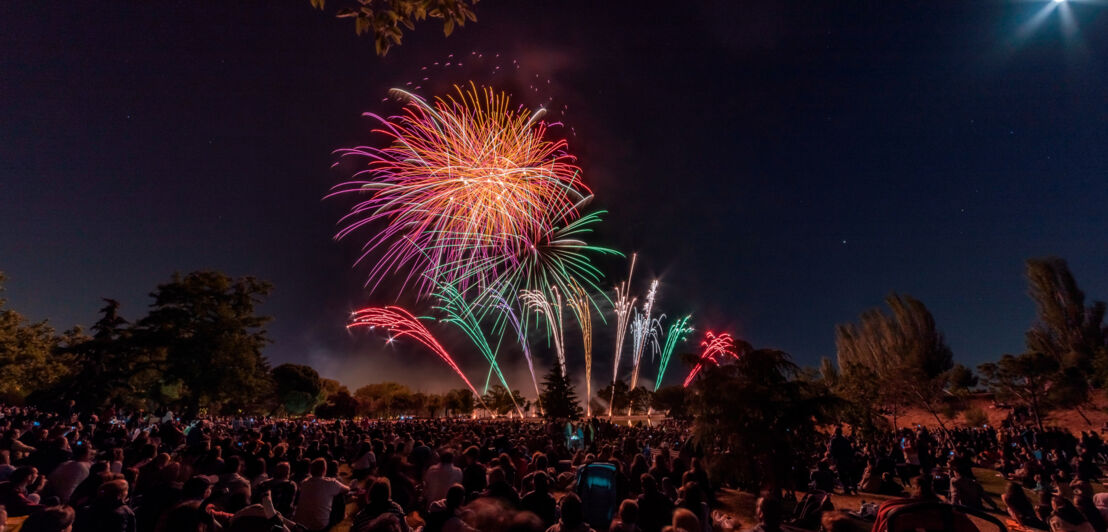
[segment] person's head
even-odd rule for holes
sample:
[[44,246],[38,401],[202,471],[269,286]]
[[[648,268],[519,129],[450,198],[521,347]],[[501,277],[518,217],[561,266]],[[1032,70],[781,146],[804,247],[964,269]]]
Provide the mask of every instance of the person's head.
[[186,481],[182,488],[182,496],[183,500],[203,500],[211,496],[212,485],[211,481],[206,477],[202,476],[194,476]]
[[657,482],[654,476],[649,473],[643,473],[640,477],[640,482],[644,493],[652,493],[656,491],[658,487]]
[[29,515],[20,528],[21,532],[70,532],[75,518],[75,513],[72,507],[66,506],[51,506]]
[[618,513],[620,521],[627,524],[633,524],[637,523],[639,508],[637,502],[632,499],[626,499],[620,504]]
[[38,472],[36,468],[29,466],[21,466],[11,473],[9,480],[13,486],[24,488],[35,480],[38,476]]
[[680,491],[683,499],[684,499],[687,505],[695,507],[705,501],[701,488],[694,482],[691,481],[684,484]]
[[380,476],[376,478],[369,488],[368,493],[369,501],[379,503],[387,501],[391,499],[391,484],[387,477]]
[[546,493],[549,489],[549,476],[543,471],[537,471],[532,477],[535,492]]
[[127,481],[120,479],[103,482],[98,489],[98,497],[105,500],[112,501],[125,501],[128,493],[128,485]]
[[935,494],[933,488],[932,479],[930,475],[920,475],[911,479],[912,493],[912,497],[923,499],[935,499]]
[[495,467],[489,470],[488,477],[488,484],[495,484],[506,483],[506,475],[503,469],[499,467]]
[[73,451],[73,460],[82,462],[91,460],[92,454],[92,449],[90,445],[82,442],[74,446]]
[[461,507],[465,501],[465,488],[459,484],[453,484],[447,491],[445,499],[447,508],[454,509]]
[[291,473],[291,469],[290,465],[287,461],[283,461],[274,466],[273,477],[278,480],[288,480]]
[[447,465],[452,465],[454,460],[454,456],[452,452],[448,451],[444,451],[439,455],[440,464]]
[[699,518],[691,511],[685,508],[677,508],[674,512],[671,525],[675,529],[685,532],[698,532],[702,530]]
[[309,469],[309,474],[313,477],[321,477],[325,476],[328,467],[327,461],[323,458],[317,458],[311,462]]
[[775,498],[762,495],[757,501],[756,508],[756,516],[760,523],[772,526],[776,526],[781,524],[782,512],[780,501]]
[[559,504],[561,511],[561,517],[560,522],[566,527],[574,527],[581,524],[584,520],[582,502],[576,493],[571,492],[563,496]]
[[225,459],[224,467],[222,472],[225,474],[237,474],[241,472],[242,467],[240,459],[238,456],[231,456]]

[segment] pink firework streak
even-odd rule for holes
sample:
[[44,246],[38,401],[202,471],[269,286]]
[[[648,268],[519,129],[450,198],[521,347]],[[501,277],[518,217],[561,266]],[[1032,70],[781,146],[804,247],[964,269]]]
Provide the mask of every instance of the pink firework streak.
[[442,345],[435,339],[427,328],[414,316],[403,308],[394,306],[370,307],[356,311],[352,316],[347,328],[364,327],[381,327],[387,329],[396,337],[410,337],[419,342],[436,354],[453,369],[466,384],[483,407],[487,408],[478,392]]
[[684,381],[684,387],[688,387],[695,377],[701,370],[706,362],[717,366],[724,357],[737,359],[738,355],[735,349],[734,340],[730,334],[724,333],[717,336],[711,332],[707,332],[705,339],[701,343],[702,351],[698,363],[692,370]]

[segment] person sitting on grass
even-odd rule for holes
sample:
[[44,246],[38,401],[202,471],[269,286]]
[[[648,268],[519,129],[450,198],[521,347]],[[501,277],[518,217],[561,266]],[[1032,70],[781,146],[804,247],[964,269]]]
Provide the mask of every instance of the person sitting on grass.
[[1096,530],[1085,517],[1069,500],[1059,496],[1055,496],[1052,500],[1052,506],[1053,510],[1049,518],[1050,528],[1053,532],[1096,532]]
[[1018,524],[1024,527],[1033,528],[1046,528],[1045,522],[1038,517],[1034,504],[1027,496],[1023,488],[1018,482],[1010,481],[1007,485],[1005,491],[1002,495],[1002,502],[1006,505],[1009,516]]
[[752,530],[752,532],[780,532],[782,523],[782,510],[780,501],[772,497],[762,496],[757,500],[756,507],[756,517],[759,523]]
[[988,495],[982,485],[974,477],[971,469],[965,468],[956,468],[950,484],[950,502],[978,510],[983,510],[986,503],[995,511],[999,511],[999,507],[995,503]]
[[448,488],[444,498],[430,504],[426,524],[422,532],[476,532],[462,518],[462,507],[465,502],[465,489],[460,483],[452,485]]
[[352,532],[361,532],[368,529],[371,522],[384,514],[392,514],[399,518],[403,532],[407,532],[408,527],[404,519],[405,513],[402,507],[391,498],[391,484],[387,477],[378,477],[371,485],[368,491],[368,501],[355,515],[353,521]]

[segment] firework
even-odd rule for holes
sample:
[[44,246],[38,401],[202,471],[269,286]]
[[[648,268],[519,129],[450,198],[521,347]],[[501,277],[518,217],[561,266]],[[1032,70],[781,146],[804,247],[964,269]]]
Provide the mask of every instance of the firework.
[[526,304],[526,308],[544,317],[547,325],[548,336],[553,339],[557,360],[562,374],[566,375],[562,312],[562,298],[556,286],[551,288],[554,298],[553,304],[544,293],[538,290],[522,290],[519,298]]
[[733,338],[730,334],[724,333],[717,336],[711,332],[707,332],[705,338],[701,343],[701,353],[698,362],[684,381],[684,387],[688,387],[694,378],[701,370],[706,362],[716,365],[725,357],[738,358]]
[[584,215],[563,227],[557,227],[521,255],[508,257],[490,258],[482,263],[479,275],[486,271],[498,271],[507,272],[497,278],[497,287],[506,293],[512,289],[540,291],[551,294],[551,287],[557,287],[561,293],[568,295],[575,293],[577,287],[585,289],[589,301],[599,313],[600,308],[590,294],[598,293],[607,300],[597,283],[604,277],[598,268],[592,265],[589,258],[593,254],[623,256],[619,252],[605,247],[586,244],[583,238],[593,231],[592,226],[600,221],[603,210]]
[[500,309],[507,322],[512,325],[524,354],[533,383],[537,399],[542,396],[538,385],[533,363],[533,359],[529,347],[529,343],[524,325],[517,317],[513,306],[505,299],[501,295],[497,294],[496,307]]
[[[637,385],[638,376],[643,352],[646,345],[649,341],[657,352],[657,322],[650,319],[657,292],[658,280],[653,280],[647,294],[641,315],[636,313],[631,325],[633,338],[633,368],[630,388],[632,392]],[[632,412],[629,405],[628,416]]]
[[586,291],[579,285],[575,283],[573,287],[573,291],[567,294],[567,304],[573,312],[577,320],[582,335],[583,349],[585,364],[586,396],[586,416],[591,418],[591,380],[592,358],[592,331],[590,306],[590,299]]
[[[440,285],[434,295],[440,299],[441,304],[435,308],[447,316],[440,321],[456,325],[471,340],[488,362],[490,366],[490,373],[486,383],[485,391],[487,392],[488,381],[494,373],[502,384],[510,393],[511,388],[509,387],[497,361],[496,351],[491,348],[481,327],[479,317],[465,300],[457,289],[451,285]],[[512,402],[522,418],[523,411],[512,396]]]
[[353,313],[347,328],[366,327],[372,328],[381,327],[390,331],[394,338],[409,337],[425,346],[451,367],[465,383],[483,407],[487,408],[476,389],[451,357],[442,346],[419,320],[405,309],[394,306],[364,308]]
[[365,283],[375,288],[389,274],[405,274],[405,284],[415,279],[420,296],[434,292],[436,282],[455,285],[463,294],[475,286],[480,292],[517,268],[520,261],[537,246],[549,244],[558,227],[569,228],[580,216],[579,209],[590,196],[564,140],[549,140],[542,109],[534,113],[512,105],[508,94],[472,85],[467,89],[455,86],[455,93],[429,102],[397,88],[390,92],[406,102],[403,114],[386,119],[372,114],[383,126],[374,131],[390,139],[386,148],[361,147],[339,151],[340,158],[355,157],[369,161],[350,181],[335,186],[327,197],[350,193],[371,195],[357,203],[340,221],[342,227],[336,236],[340,240],[364,229],[371,235],[362,247],[359,263],[372,255],[377,257]]
[[614,349],[614,354],[612,388],[612,397],[609,406],[609,417],[613,416],[614,410],[615,385],[618,380],[619,368],[622,349],[632,309],[637,298],[629,298],[629,288],[636,260],[637,254],[632,255],[628,279],[616,287],[616,300],[614,304],[616,317],[616,335]]
[[685,340],[688,334],[693,331],[692,327],[688,325],[691,315],[686,316],[672,323],[668,329],[663,347],[662,347],[655,387],[655,392],[659,388],[663,379],[673,353],[677,345]]

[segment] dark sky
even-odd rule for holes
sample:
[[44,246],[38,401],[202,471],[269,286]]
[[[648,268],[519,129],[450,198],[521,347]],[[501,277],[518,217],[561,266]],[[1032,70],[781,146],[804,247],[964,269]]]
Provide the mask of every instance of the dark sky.
[[[270,360],[306,362],[352,386],[393,377],[429,390],[458,383],[427,353],[383,347],[380,337],[347,334],[343,326],[348,312],[375,299],[361,288],[365,269],[351,270],[356,244],[330,240],[345,204],[320,199],[343,175],[330,169],[332,150],[372,141],[363,111],[381,111],[386,90],[418,76],[420,66],[476,51],[519,60],[521,78],[551,79],[549,95],[569,109],[570,141],[600,206],[611,210],[597,242],[640,255],[638,291],[656,274],[663,280],[657,308],[671,315],[693,311],[697,328],[731,331],[757,345],[785,348],[803,365],[834,354],[833,327],[880,303],[889,291],[912,294],[930,307],[959,360],[972,365],[1023,348],[1023,333],[1035,316],[1022,275],[1025,258],[1050,254],[1066,258],[1089,298],[1108,298],[1108,214],[1108,6],[1069,3],[1077,29],[1066,32],[1058,9],[1032,31],[1021,30],[1048,2],[965,1],[763,2],[481,1],[477,21],[446,39],[432,22],[419,27],[383,60],[350,24],[312,10],[306,0],[275,2],[65,2],[11,0],[0,3],[0,264],[6,275],[9,306],[61,328],[93,322],[102,296],[120,299],[131,319],[145,313],[149,292],[175,272],[209,268],[271,280],[277,288],[262,310],[274,316]],[[478,357],[451,333],[440,330],[476,382],[484,374]],[[611,345],[598,340],[597,382],[609,378]],[[604,263],[615,279],[623,278],[624,264]],[[508,377],[526,391],[520,363]],[[464,82],[447,73],[432,82]]]

